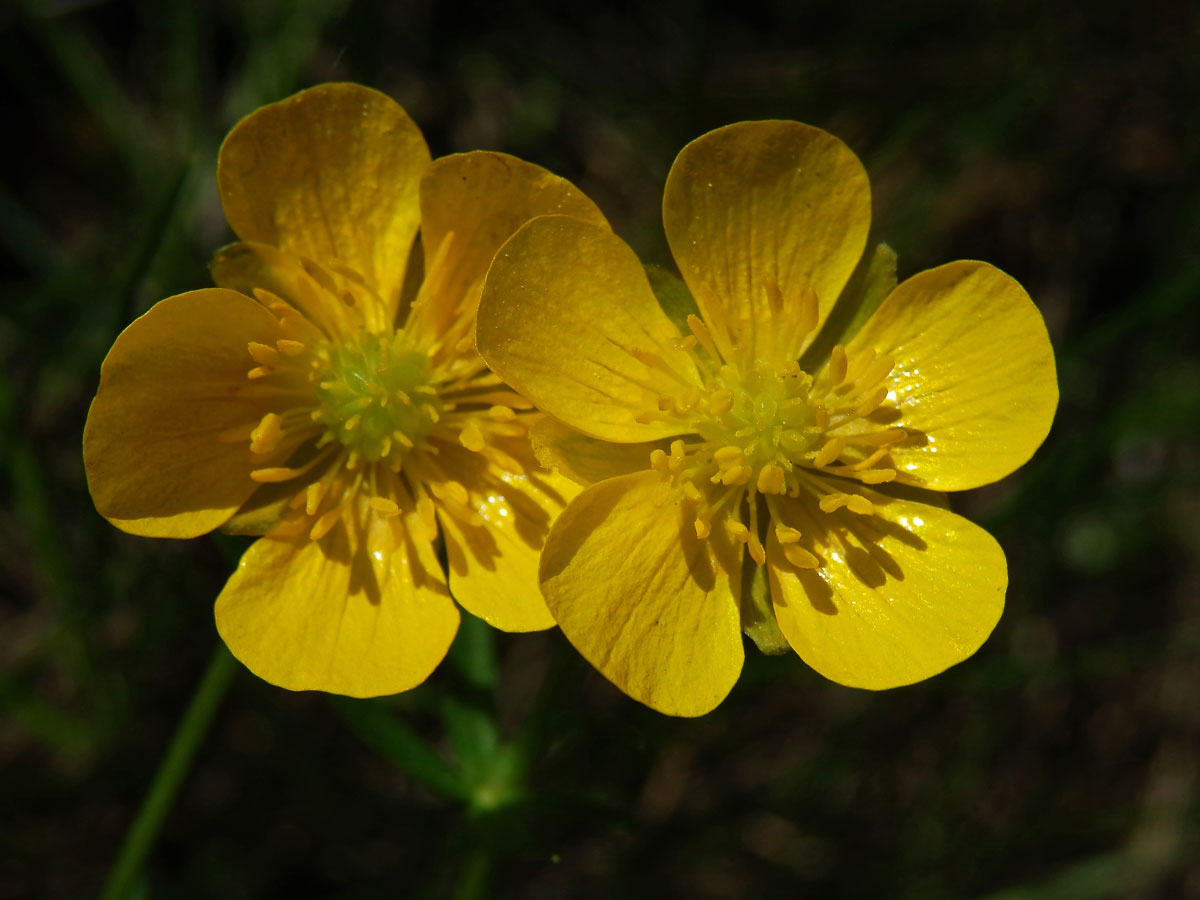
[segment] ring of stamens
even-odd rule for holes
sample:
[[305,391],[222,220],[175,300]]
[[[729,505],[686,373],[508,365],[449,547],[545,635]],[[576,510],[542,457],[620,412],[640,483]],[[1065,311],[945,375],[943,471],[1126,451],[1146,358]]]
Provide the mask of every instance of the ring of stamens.
[[[801,568],[815,568],[820,561],[799,544],[800,532],[782,524],[773,509],[775,496],[811,494],[821,512],[831,514],[842,508],[865,517],[874,514],[874,505],[864,495],[842,489],[832,475],[871,485],[883,484],[897,477],[888,452],[908,436],[903,429],[882,424],[895,400],[887,382],[895,361],[870,349],[849,352],[842,344],[833,348],[828,365],[815,375],[803,371],[795,360],[818,321],[816,296],[806,285],[786,296],[776,283],[766,282],[746,321],[731,323],[714,297],[705,306],[710,321],[688,316],[689,334],[677,341],[676,348],[690,355],[704,386],[660,397],[654,407],[636,415],[639,422],[676,421],[687,437],[673,441],[668,452],[659,448],[651,453],[650,465],[681,490],[684,500],[693,507],[695,533],[703,540],[710,535],[714,518],[723,509],[729,536],[746,544],[749,554],[760,565],[766,561],[759,521],[760,501],[772,520],[786,559]],[[665,366],[656,354],[634,351],[647,366]]]

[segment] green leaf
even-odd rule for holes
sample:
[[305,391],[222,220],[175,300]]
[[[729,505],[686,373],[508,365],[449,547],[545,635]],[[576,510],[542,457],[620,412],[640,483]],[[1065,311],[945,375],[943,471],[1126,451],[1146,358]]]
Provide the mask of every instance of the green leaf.
[[361,740],[390,762],[432,791],[450,799],[467,800],[468,794],[459,773],[430,747],[430,745],[377,701],[330,696],[330,701],[334,709]]

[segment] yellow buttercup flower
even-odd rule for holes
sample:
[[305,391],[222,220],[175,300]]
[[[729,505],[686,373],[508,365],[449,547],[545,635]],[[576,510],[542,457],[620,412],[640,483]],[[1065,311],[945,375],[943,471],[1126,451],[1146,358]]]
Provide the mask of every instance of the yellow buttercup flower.
[[[585,657],[628,695],[667,714],[698,715],[715,708],[735,683],[743,662],[742,628],[764,645],[791,646],[813,669],[842,684],[879,690],[922,680],[970,656],[990,634],[1002,610],[1007,580],[1004,554],[987,532],[947,510],[939,492],[974,488],[1002,478],[1026,461],[1046,436],[1058,401],[1054,360],[1042,317],[1016,281],[986,263],[959,261],[920,273],[897,286],[886,248],[864,257],[870,219],[870,186],[858,158],[834,136],[797,122],[738,123],[698,138],[680,153],[667,180],[662,210],[669,245],[699,314],[669,319],[632,251],[608,230],[560,215],[532,220],[501,248],[487,276],[478,321],[477,347],[494,371],[556,419],[539,424],[531,435],[542,459],[589,486],[552,526],[539,566],[543,594],[558,625]],[[765,571],[770,601],[756,605],[755,577]],[[854,313],[884,298],[865,323]]]
[[[378,92],[353,84],[326,84],[257,110],[234,127],[221,148],[217,177],[227,219],[241,241],[218,252],[211,267],[217,288],[189,292],[159,302],[120,335],[105,360],[83,440],[89,486],[98,511],[119,527],[137,535],[188,538],[216,529],[264,535],[249,548],[216,602],[217,628],[234,654],[260,677],[283,687],[365,696],[399,692],[422,682],[444,656],[460,620],[452,599],[499,628],[523,632],[553,625],[538,591],[535,566],[549,524],[576,487],[538,468],[525,433],[538,414],[487,370],[474,349],[474,315],[483,276],[496,248],[531,216],[560,212],[605,226],[595,206],[568,182],[507,155],[475,152],[432,160],[420,131],[398,104]],[[450,571],[444,574],[435,548],[443,541]]]

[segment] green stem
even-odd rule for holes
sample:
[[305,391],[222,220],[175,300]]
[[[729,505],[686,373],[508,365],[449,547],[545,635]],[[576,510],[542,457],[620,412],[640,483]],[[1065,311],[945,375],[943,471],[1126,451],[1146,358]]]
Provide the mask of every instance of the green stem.
[[157,838],[164,820],[178,792],[238,667],[236,662],[224,645],[220,644],[209,663],[180,722],[135,818],[127,833],[101,896],[101,900],[125,900]]

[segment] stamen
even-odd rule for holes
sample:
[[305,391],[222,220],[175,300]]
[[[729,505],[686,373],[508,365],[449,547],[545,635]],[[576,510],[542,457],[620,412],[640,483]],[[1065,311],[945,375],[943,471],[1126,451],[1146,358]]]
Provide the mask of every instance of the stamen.
[[844,439],[839,437],[830,439],[825,443],[817,454],[812,463],[815,467],[820,468],[828,465],[839,457],[844,450],[846,443]]
[[274,367],[278,365],[280,361],[280,354],[276,349],[264,344],[252,341],[248,343],[248,350],[251,357],[262,366],[267,367]]
[[262,455],[271,453],[278,445],[284,433],[281,426],[282,417],[275,413],[267,413],[251,433],[250,438],[250,448],[252,453]]
[[785,557],[790,564],[797,568],[804,569],[816,569],[820,567],[820,560],[810,552],[796,543],[789,543],[781,545]]
[[779,543],[784,544],[793,544],[800,540],[802,532],[792,527],[777,523],[774,528],[776,538]]
[[830,384],[835,388],[844,382],[847,374],[848,362],[845,350],[841,344],[835,346],[831,352],[829,367],[830,377]]
[[760,470],[756,485],[758,492],[766,494],[783,494],[785,489],[785,471],[778,465],[772,463],[765,466]]
[[459,437],[461,444],[469,450],[476,452],[480,451],[484,448],[485,444],[484,436],[478,424],[474,419],[470,419],[460,432]]
[[399,515],[400,511],[400,507],[391,499],[379,496],[371,497],[370,505],[373,510],[382,517],[387,518],[393,517]]

